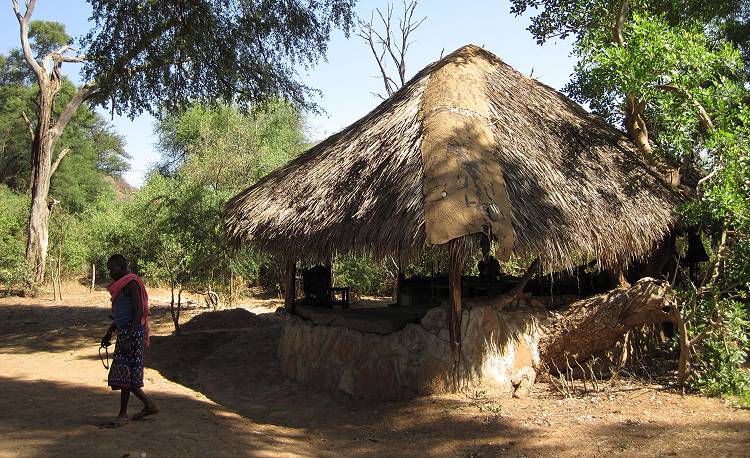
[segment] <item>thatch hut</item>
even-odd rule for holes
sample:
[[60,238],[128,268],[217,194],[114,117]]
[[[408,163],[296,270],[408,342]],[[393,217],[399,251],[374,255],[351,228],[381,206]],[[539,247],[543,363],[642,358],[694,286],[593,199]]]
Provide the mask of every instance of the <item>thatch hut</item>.
[[[465,251],[480,233],[496,241],[499,259],[514,255],[528,259],[537,258],[542,269],[571,268],[584,259],[596,259],[607,268],[616,269],[647,254],[673,224],[673,210],[681,198],[620,130],[612,127],[554,89],[519,73],[490,52],[469,44],[425,68],[395,94],[357,122],[268,175],[230,201],[223,216],[228,239],[250,245],[287,261],[290,288],[296,260],[326,262],[339,253],[366,252],[378,257],[391,256],[403,263],[434,247],[447,247],[450,253],[448,318],[453,354],[459,359],[461,308],[460,269]],[[294,301],[288,297],[287,304],[292,309]]]

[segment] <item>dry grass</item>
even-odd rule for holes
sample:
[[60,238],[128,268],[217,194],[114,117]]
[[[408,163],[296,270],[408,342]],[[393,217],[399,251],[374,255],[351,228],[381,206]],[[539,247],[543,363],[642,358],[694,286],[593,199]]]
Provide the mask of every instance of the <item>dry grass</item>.
[[646,255],[673,223],[673,208],[682,200],[679,192],[670,187],[637,151],[622,132],[590,114],[558,92],[515,71],[491,53],[469,45],[420,71],[408,84],[366,116],[274,172],[231,200],[224,211],[225,234],[236,243],[247,243],[278,256],[311,261],[327,261],[337,253],[368,252],[377,257],[394,256],[405,260],[417,258],[428,247],[426,243],[423,188],[424,170],[422,161],[423,115],[432,111],[423,105],[423,95],[433,72],[450,60],[460,58],[464,65],[491,64],[481,83],[485,88],[495,146],[486,152],[500,163],[512,209],[512,223],[515,233],[514,254],[523,257],[539,256],[544,268],[570,268],[582,258],[597,258],[608,268]]

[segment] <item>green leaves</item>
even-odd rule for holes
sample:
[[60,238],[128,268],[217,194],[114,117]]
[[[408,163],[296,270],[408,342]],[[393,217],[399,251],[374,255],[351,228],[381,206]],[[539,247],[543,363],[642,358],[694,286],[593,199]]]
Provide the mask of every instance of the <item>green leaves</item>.
[[25,236],[28,208],[30,204],[29,199],[15,193],[0,184],[0,284],[4,284],[7,288],[23,286],[25,278],[25,262],[24,258],[25,244]]
[[[77,112],[65,130],[53,154],[52,160],[64,148],[69,148],[70,152],[61,163],[51,182],[51,195],[61,201],[61,205],[68,211],[78,213],[94,203],[104,194],[115,195],[107,177],[119,178],[129,167],[123,139],[115,133],[105,119],[85,104]],[[28,116],[32,124],[36,124],[35,113],[35,101],[39,90],[22,75],[15,73],[14,60],[9,58],[0,69],[0,167],[0,184],[4,184],[17,192],[26,192],[31,178],[31,152],[32,141],[28,126],[22,116],[22,112]],[[61,93],[55,106],[55,118],[77,90],[69,80],[63,79]]]
[[[703,288],[694,289],[691,279],[679,277],[675,287],[685,303],[693,304],[683,318],[687,324],[684,337],[706,336],[696,342],[695,352],[686,352],[694,367],[689,379],[693,387],[713,395],[750,390],[748,376],[737,368],[745,360],[750,330],[747,302],[750,291],[750,113],[748,102],[747,63],[741,58],[738,45],[747,56],[750,47],[749,20],[744,1],[704,2],[692,0],[630,1],[622,32],[624,43],[615,42],[613,28],[621,2],[617,0],[576,0],[568,3],[555,0],[513,0],[514,12],[521,13],[532,7],[541,9],[529,29],[541,43],[555,36],[573,35],[576,39],[574,54],[579,60],[565,92],[612,123],[628,125],[634,138],[633,121],[645,120],[654,152],[676,163],[697,166],[707,176],[698,187],[695,199],[680,210],[677,219],[685,224],[699,227],[706,233],[708,248],[722,246],[722,263],[714,264],[720,254],[713,253],[713,260],[698,277],[712,278]],[[724,226],[730,235],[725,246],[719,244]]]
[[354,0],[308,0],[300,1],[274,0],[259,2],[239,0],[148,1],[142,0],[90,0],[95,28],[82,40],[89,61],[84,71],[85,77],[100,84],[99,104],[112,104],[115,112],[133,117],[144,111],[154,113],[162,108],[172,112],[193,102],[212,103],[217,100],[237,103],[243,106],[276,97],[283,97],[300,106],[307,106],[306,98],[312,90],[296,79],[296,66],[313,64],[325,51],[331,28],[340,27],[348,33],[352,20]]
[[209,284],[220,290],[227,285],[232,272],[252,282],[258,277],[260,269],[268,265],[267,257],[242,249],[231,249],[223,238],[222,211],[227,200],[275,168],[282,165],[301,152],[303,145],[300,115],[290,104],[279,101],[271,101],[244,114],[234,107],[221,104],[209,105],[193,104],[181,114],[163,117],[155,128],[163,158],[157,170],[149,176],[145,184],[121,209],[120,226],[111,228],[117,230],[109,239],[109,252],[119,251],[137,263],[143,273],[153,281],[188,287],[204,287]]
[[218,104],[211,106],[195,104],[179,115],[168,116],[161,120],[158,127],[159,146],[163,153],[159,169],[167,176],[179,171],[184,178],[230,194],[238,192],[279,166],[283,165],[302,151],[304,140],[302,134],[301,118],[296,109],[289,104],[281,101],[271,101],[252,109],[248,115],[231,106]]
[[615,122],[621,118],[619,111],[622,99],[627,94],[646,100],[648,104],[674,104],[673,109],[695,112],[689,99],[678,93],[667,91],[659,86],[670,85],[688,92],[701,101],[711,96],[713,91],[705,86],[719,83],[726,76],[737,77],[742,63],[738,52],[729,43],[714,48],[697,26],[686,28],[669,26],[664,19],[634,14],[632,21],[627,22],[623,31],[627,43],[624,47],[612,42],[606,33],[588,33],[575,47],[574,53],[579,59],[572,80],[564,90],[580,103],[590,103],[599,114]]
[[29,37],[32,42],[32,48],[38,60],[65,45],[72,43],[72,38],[66,33],[64,24],[58,22],[39,20],[35,20],[30,23],[29,32]]

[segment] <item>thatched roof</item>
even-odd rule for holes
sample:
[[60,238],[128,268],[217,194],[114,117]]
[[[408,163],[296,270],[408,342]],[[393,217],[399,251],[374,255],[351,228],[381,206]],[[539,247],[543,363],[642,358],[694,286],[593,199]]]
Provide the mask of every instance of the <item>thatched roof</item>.
[[223,213],[227,238],[284,257],[322,261],[344,252],[368,252],[378,257],[400,255],[402,259],[418,257],[424,250],[453,238],[490,231],[508,250],[519,256],[539,255],[545,267],[569,267],[582,259],[597,258],[609,266],[645,255],[673,224],[673,209],[681,201],[679,193],[665,183],[623,134],[555,90],[514,70],[494,55],[471,44],[424,68],[405,86],[364,117],[267,176],[231,200]]

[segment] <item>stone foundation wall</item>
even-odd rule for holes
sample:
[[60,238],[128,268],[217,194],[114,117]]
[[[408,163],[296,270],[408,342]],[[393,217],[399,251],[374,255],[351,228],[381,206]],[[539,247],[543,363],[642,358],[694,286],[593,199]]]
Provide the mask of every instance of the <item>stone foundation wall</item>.
[[[451,384],[452,359],[446,322],[447,306],[432,308],[418,324],[411,324],[400,331],[386,335],[363,333],[343,327],[315,325],[294,316],[288,317],[283,326],[279,349],[281,369],[288,376],[302,383],[325,390],[340,390],[354,397],[373,399],[400,399],[449,391]],[[465,307],[462,317],[462,359],[459,374],[460,387],[469,388],[481,385],[490,385],[510,395],[523,395],[533,383],[539,361],[537,346],[542,334],[540,319],[530,309],[500,312],[487,305]]]

